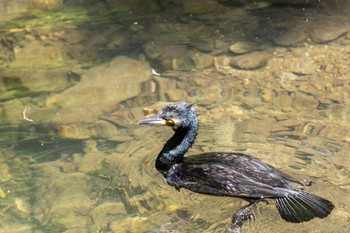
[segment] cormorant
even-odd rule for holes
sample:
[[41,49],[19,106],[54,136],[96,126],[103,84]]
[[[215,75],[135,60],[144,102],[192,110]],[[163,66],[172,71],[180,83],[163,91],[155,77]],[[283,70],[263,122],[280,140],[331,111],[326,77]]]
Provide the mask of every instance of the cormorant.
[[239,197],[249,202],[249,204],[239,209],[232,218],[232,223],[229,231],[234,232],[240,229],[245,221],[254,217],[250,211],[258,202],[266,198],[273,199],[281,217],[288,222],[298,223],[308,221],[316,217],[320,218],[324,218],[330,214],[334,206],[330,201],[315,195],[299,190],[293,189],[290,183],[295,183],[302,184],[294,178],[254,157],[240,153],[215,152],[198,154],[194,156],[184,157],[184,155],[195,141],[198,129],[198,122],[195,107],[186,102],[182,102],[175,104],[170,104],[165,106],[154,116],[140,120],[138,124],[153,124],[170,126],[175,132],[173,136],[168,140],[159,154],[156,160],[156,169],[163,174],[167,183],[173,186],[178,190],[184,188],[199,193],[218,196],[222,196]]

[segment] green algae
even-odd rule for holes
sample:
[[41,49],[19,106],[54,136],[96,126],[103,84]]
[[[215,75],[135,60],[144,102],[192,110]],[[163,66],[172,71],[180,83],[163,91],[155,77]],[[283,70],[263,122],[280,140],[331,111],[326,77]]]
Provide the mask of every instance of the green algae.
[[2,77],[1,79],[3,87],[4,91],[0,92],[0,102],[9,100],[14,98],[28,96],[30,96],[34,93],[27,88],[28,87],[23,86],[20,80],[16,78],[14,78]]
[[[144,18],[153,17],[154,15],[149,13],[143,14],[144,10],[132,9],[132,6],[123,4],[118,4],[111,6],[104,6],[100,4],[96,4],[89,7],[63,7],[57,10],[46,10],[34,8],[24,14],[15,20],[9,22],[3,23],[0,22],[0,33],[17,32],[25,31],[26,32],[30,32],[34,30],[50,30],[61,26],[66,29],[70,28],[74,29],[83,24],[100,24],[106,22],[110,23],[111,21],[116,23],[121,21],[130,20],[139,20]],[[133,10],[133,14],[129,13]]]
[[58,26],[58,25],[75,28],[74,24],[83,22],[94,21],[88,15],[88,11],[81,9],[67,9],[63,11],[51,11],[34,9],[27,13],[19,19],[10,21],[5,24],[0,24],[0,33],[7,33],[12,31],[15,32],[19,32],[23,31],[28,32],[32,31],[34,29],[52,29]]

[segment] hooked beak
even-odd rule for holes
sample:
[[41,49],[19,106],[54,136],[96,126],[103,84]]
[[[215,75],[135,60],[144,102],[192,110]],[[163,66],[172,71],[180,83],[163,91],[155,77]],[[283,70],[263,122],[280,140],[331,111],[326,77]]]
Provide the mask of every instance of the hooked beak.
[[138,123],[140,125],[144,125],[142,124],[149,125],[147,124],[162,125],[166,125],[166,121],[158,116],[159,115],[155,115],[153,116],[152,116],[148,118],[141,119]]

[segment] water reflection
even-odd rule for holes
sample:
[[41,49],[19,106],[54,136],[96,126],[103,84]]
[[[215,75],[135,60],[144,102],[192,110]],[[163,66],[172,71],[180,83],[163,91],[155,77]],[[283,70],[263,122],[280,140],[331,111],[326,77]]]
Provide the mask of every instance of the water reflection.
[[349,155],[349,70],[350,34],[348,10],[349,1],[325,2],[309,5],[271,5],[274,1],[265,1],[263,5],[239,4],[227,4],[231,1],[203,1],[201,5],[188,0],[182,3],[174,1],[133,1],[121,4],[117,1],[66,3],[58,1],[52,5],[47,1],[4,1],[0,9],[0,52],[0,103],[1,107],[0,134],[0,182],[1,231],[45,232],[225,232],[235,210],[242,205],[241,200],[198,195],[185,190],[177,191],[165,183],[154,167],[154,161],[163,144],[172,134],[170,129],[140,127],[136,125],[139,119],[158,110],[167,102],[188,99],[197,106],[200,123],[198,140],[189,153],[194,154],[205,151],[241,151],[257,157],[301,179],[312,180],[315,184],[307,190],[335,202],[336,208],[329,218],[296,225],[283,222],[273,205],[260,205],[255,211],[256,221],[246,225],[243,230],[249,232],[307,232],[311,231],[342,232],[349,231]]

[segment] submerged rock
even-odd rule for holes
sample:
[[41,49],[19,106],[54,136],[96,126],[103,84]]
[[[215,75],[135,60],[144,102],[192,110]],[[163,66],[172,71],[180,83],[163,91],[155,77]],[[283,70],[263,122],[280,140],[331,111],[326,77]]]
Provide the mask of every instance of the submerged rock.
[[56,225],[79,232],[87,232],[88,227],[91,223],[91,219],[88,215],[90,212],[95,201],[91,191],[91,187],[89,183],[90,177],[84,174],[75,172],[71,173],[64,173],[59,171],[56,163],[48,163],[38,169],[37,173],[42,175],[42,177],[38,178],[36,184],[38,188],[36,191],[35,205],[33,205],[35,218],[42,226]]
[[0,74],[1,78],[0,83],[2,82],[7,89],[10,90],[12,89],[16,91],[18,95],[30,95],[27,93],[37,94],[41,93],[58,92],[62,91],[72,85],[71,81],[69,79],[69,73],[74,69],[81,69],[77,66],[68,67],[70,66],[62,68],[45,69],[29,68],[20,68],[10,69],[5,71]]
[[181,101],[187,98],[188,95],[186,91],[181,89],[172,89],[174,90],[169,90],[165,93],[167,97],[169,100],[170,101]]
[[[6,157],[5,152],[1,151],[0,152],[0,182],[4,182],[8,181],[12,178],[12,174],[10,172],[10,168],[6,162]],[[1,194],[1,186],[0,188],[0,197],[3,197],[7,195],[5,193]]]
[[95,231],[99,231],[102,229],[108,229],[109,225],[113,222],[120,218],[120,216],[127,216],[127,213],[123,204],[119,202],[104,202],[93,210],[90,215],[93,220],[94,224],[94,229]]
[[235,58],[232,58],[230,63],[232,67],[240,69],[249,70],[258,69],[263,67],[266,63],[268,59],[268,57],[267,53],[263,52],[253,52],[246,54],[234,57]]
[[0,162],[0,171],[1,175],[0,178],[0,182],[4,182],[10,180],[12,177],[12,175],[11,175],[9,166],[5,163],[1,161]]
[[192,59],[196,68],[199,69],[210,67],[212,67],[214,64],[214,58],[212,56],[202,53],[196,53],[193,57],[192,55]]
[[[58,43],[44,34],[41,34],[42,37],[39,41],[34,38],[26,39],[30,40],[22,46],[18,46],[14,48],[15,57],[16,59],[10,64],[10,68],[44,68],[61,67],[67,63],[69,50],[63,43]],[[48,34],[51,32],[45,32]]]
[[230,46],[229,50],[234,53],[239,54],[243,54],[254,51],[258,50],[258,48],[256,44],[248,42],[240,41],[238,41]]
[[309,32],[309,34],[312,40],[319,43],[323,43],[328,42],[334,40],[338,38],[344,34],[350,31],[350,25],[348,21],[348,17],[328,16],[329,17],[321,16],[323,17],[316,18],[314,24],[311,28]]
[[139,95],[142,90],[142,83],[151,78],[151,69],[147,62],[139,61],[122,56],[115,58],[109,63],[94,67],[88,70],[82,77],[81,81],[74,86],[66,90],[59,94],[53,95],[47,102],[47,108],[36,111],[32,114],[33,119],[37,119],[44,122],[49,122],[62,125],[79,122],[80,123],[90,123],[95,122],[98,117],[113,110],[118,102]]
[[317,72],[318,66],[313,59],[309,57],[305,55],[306,56],[286,56],[284,59],[283,65],[287,70],[296,74],[302,75],[315,74],[313,73]]
[[85,147],[84,149],[85,153],[84,155],[78,154],[73,155],[74,161],[75,167],[76,165],[77,170],[85,174],[94,172],[102,168],[102,161],[106,159],[106,154],[100,151],[98,151],[97,146],[95,141],[91,140],[87,140],[85,143]]
[[34,230],[32,226],[28,224],[19,224],[21,223],[15,224],[9,224],[5,223],[7,224],[2,224],[1,227],[2,232],[13,233],[32,233]]
[[4,23],[5,22],[12,20],[16,18],[19,18],[24,15],[29,11],[30,11],[30,2],[28,1],[17,0],[13,0],[11,1],[5,1],[7,2],[2,1],[0,5],[0,22]]
[[308,40],[308,35],[306,31],[302,28],[298,27],[293,27],[286,32],[279,36],[275,39],[275,43],[279,45],[286,46],[291,46],[297,44],[306,40],[307,38]]
[[60,136],[64,138],[84,139],[93,138],[109,138],[117,136],[120,134],[116,129],[115,125],[107,121],[101,120],[96,120],[95,122],[83,123],[79,122],[68,124],[62,125],[57,128],[57,131]]

